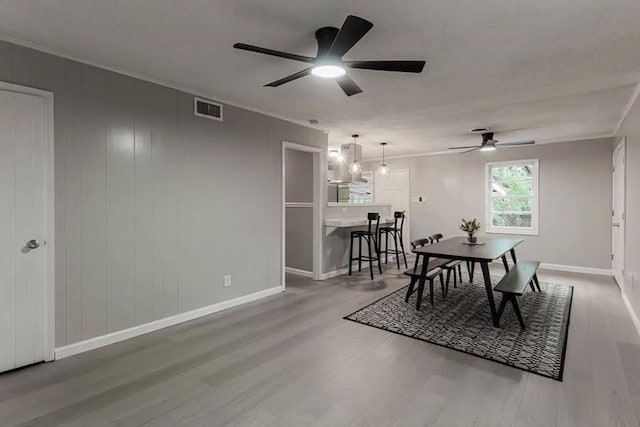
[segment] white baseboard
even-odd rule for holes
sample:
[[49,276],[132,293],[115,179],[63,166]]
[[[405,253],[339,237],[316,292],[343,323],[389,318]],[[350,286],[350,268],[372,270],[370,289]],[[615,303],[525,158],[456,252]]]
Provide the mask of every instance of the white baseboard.
[[[540,269],[544,269],[554,271],[579,273],[596,275],[609,276],[613,276],[612,270],[578,266],[556,264],[546,263],[541,263],[539,267]],[[502,260],[498,259],[493,261],[492,263],[502,266],[503,264]],[[513,264],[510,258],[508,259],[509,265]]]
[[621,293],[623,301],[629,313],[637,332],[639,336],[640,334],[640,320],[636,314],[631,304],[623,290]]
[[[336,277],[342,275],[347,274],[348,272],[348,268],[341,268],[343,269],[336,270],[329,272],[321,274],[320,279],[320,280],[324,280]],[[365,267],[368,268],[368,267],[369,266]]]
[[243,304],[251,302],[282,292],[283,288],[278,286],[251,294],[232,299],[165,318],[119,331],[61,347],[55,348],[55,359],[59,359],[95,349],[148,333],[172,326]]
[[[324,280],[328,279],[342,275],[347,274],[349,270],[348,267],[345,267],[340,269],[325,273],[321,274],[320,279],[320,280]],[[363,262],[362,270],[366,270],[370,267],[367,261],[366,264]],[[374,268],[377,268],[377,263],[374,262]],[[357,270],[357,266],[354,266],[353,270]]]
[[285,267],[285,272],[288,273],[300,276],[311,278],[313,277],[313,273],[310,271],[303,270],[290,267]]
[[[555,271],[580,273],[607,276],[613,276],[612,270],[587,267],[566,265],[546,263],[541,263],[539,268]],[[325,280],[331,278],[348,273],[348,268],[345,268],[322,274],[321,276],[321,280]],[[492,262],[496,264],[502,265],[502,261],[499,259]],[[368,264],[362,268],[368,268]]]
[[540,268],[545,269],[556,271],[581,273],[606,276],[613,276],[612,270],[578,266],[563,265],[557,264],[541,263]]

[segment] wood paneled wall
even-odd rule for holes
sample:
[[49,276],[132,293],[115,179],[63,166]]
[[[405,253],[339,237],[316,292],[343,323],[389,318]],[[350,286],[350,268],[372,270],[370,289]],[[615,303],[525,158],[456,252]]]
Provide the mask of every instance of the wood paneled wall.
[[[69,344],[280,285],[281,281],[281,238],[282,140],[326,148],[327,134],[264,115],[226,105],[222,122],[193,117],[193,95],[0,41],[0,80],[51,91],[55,96],[56,347]],[[223,275],[232,274],[232,287],[223,288]]]

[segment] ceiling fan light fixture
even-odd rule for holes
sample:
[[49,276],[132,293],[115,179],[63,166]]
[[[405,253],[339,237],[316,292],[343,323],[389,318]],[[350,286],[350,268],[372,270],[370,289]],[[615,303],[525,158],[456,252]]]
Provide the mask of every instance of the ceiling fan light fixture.
[[495,151],[496,149],[496,148],[495,144],[487,144],[483,146],[478,150],[481,151]]
[[320,64],[312,68],[311,73],[313,76],[329,79],[333,78],[337,78],[345,75],[346,71],[341,65],[337,64],[326,63],[324,64]]

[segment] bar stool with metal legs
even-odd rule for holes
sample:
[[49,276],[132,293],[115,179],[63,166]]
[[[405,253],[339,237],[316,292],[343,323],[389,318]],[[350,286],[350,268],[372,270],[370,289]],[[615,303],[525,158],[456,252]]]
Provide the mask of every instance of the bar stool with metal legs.
[[[408,268],[403,240],[403,227],[405,219],[405,215],[404,211],[396,211],[394,214],[394,226],[380,227],[380,235],[379,242],[381,246],[379,253],[385,255],[385,264],[388,264],[389,242],[389,235],[392,236],[394,245],[397,264],[398,269],[400,269],[400,255],[401,253],[404,260],[405,268]],[[385,240],[384,251],[382,248],[382,238],[384,234]],[[400,249],[399,251],[398,239],[400,244]],[[399,220],[400,222],[398,227]]]
[[[358,270],[360,273],[363,260],[369,262],[371,279],[373,280],[373,262],[377,261],[380,274],[382,274],[382,269],[380,260],[379,245],[378,247],[377,237],[379,233],[379,225],[380,217],[379,213],[368,213],[367,217],[368,221],[368,226],[367,230],[360,230],[352,231],[351,234],[349,256],[349,275],[352,275],[352,262],[356,260],[358,261]],[[358,239],[358,244],[359,250],[358,257],[353,258],[353,253],[354,239]],[[362,254],[362,241],[364,240],[368,247],[368,256]],[[372,251],[377,255],[374,258]],[[373,227],[375,221],[375,228]]]

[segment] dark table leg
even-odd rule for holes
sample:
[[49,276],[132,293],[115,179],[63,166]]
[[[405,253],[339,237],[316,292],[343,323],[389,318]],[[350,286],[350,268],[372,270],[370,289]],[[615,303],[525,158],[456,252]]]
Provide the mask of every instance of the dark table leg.
[[517,262],[515,251],[515,250],[513,247],[510,251],[511,257],[514,264],[518,263]]
[[470,280],[470,284],[471,282],[473,284],[475,268],[475,262],[473,261],[468,261],[467,264]]
[[506,273],[510,272],[509,271],[509,267],[508,262],[505,254],[504,256],[503,254],[502,259]]
[[493,323],[494,327],[499,327],[499,322],[497,316],[494,298],[492,290],[491,278],[490,278],[488,262],[483,261],[480,262],[485,284],[488,299]]
[[420,309],[421,301],[423,296],[424,288],[428,271],[429,256],[423,254],[423,263],[420,277],[418,287],[418,292],[416,306],[417,311]]

